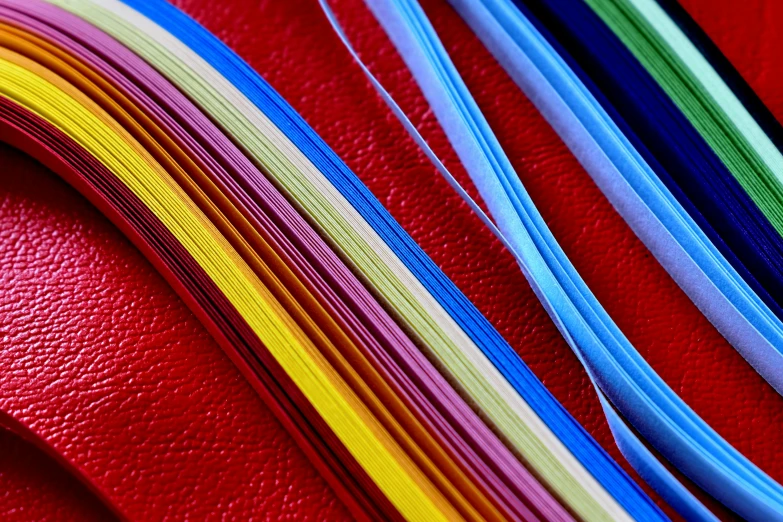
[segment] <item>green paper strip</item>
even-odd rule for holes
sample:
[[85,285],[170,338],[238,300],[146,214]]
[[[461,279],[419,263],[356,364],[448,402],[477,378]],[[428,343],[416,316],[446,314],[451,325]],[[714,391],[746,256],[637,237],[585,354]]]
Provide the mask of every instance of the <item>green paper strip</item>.
[[585,0],[623,42],[673,100],[776,229],[783,236],[783,156],[710,64],[668,15],[654,0]]

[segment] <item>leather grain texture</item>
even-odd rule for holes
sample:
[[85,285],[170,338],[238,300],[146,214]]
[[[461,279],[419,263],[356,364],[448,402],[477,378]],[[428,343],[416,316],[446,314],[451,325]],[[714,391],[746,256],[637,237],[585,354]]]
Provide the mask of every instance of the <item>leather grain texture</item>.
[[[319,11],[294,2],[234,2],[219,6],[192,0],[179,3],[251,63],[297,109],[355,171],[416,240],[492,322],[560,400],[616,458],[620,459],[586,376],[544,312],[514,262],[434,170],[372,90],[328,28]],[[618,325],[658,372],[707,422],[771,475],[779,479],[783,470],[777,448],[783,436],[778,423],[783,402],[706,320],[638,240],[550,128],[443,0],[426,0],[421,2],[550,227],[579,271]],[[339,18],[363,58],[400,103],[444,162],[475,197],[475,192],[422,97],[388,40],[359,0],[333,1]]]
[[[0,182],[0,261],[5,269],[0,276],[0,365],[12,364],[11,381],[0,389],[0,407],[9,409],[9,396],[30,400],[13,410],[64,451],[80,430],[95,429],[96,419],[110,419],[105,441],[82,459],[88,472],[103,479],[105,497],[123,505],[134,518],[181,517],[186,508],[203,515],[209,507],[240,515],[254,513],[270,518],[343,518],[346,513],[284,432],[173,293],[117,231],[71,191],[20,155],[3,149],[1,159],[5,175]],[[434,170],[370,87],[331,31],[315,0],[235,0],[223,2],[180,0],[175,2],[239,53],[289,101],[355,171],[415,239],[491,321],[556,396],[616,458],[620,459],[586,375],[543,311],[515,263]],[[626,335],[669,384],[716,430],[777,480],[783,479],[782,401],[716,332],[641,244],[545,122],[443,0],[423,0],[424,7],[544,217],[585,280]],[[774,2],[685,0],[684,4],[778,116],[783,117],[779,31],[774,31]],[[361,0],[334,0],[332,4],[359,52],[423,132],[426,139],[473,196],[477,195],[414,83]],[[112,453],[137,451],[139,464],[156,462],[147,472],[115,468]],[[199,454],[200,466],[188,466],[192,454]],[[184,477],[181,465],[196,474]]]
[[62,465],[90,483],[98,496],[120,515],[136,520],[232,518],[236,519],[345,519],[347,512],[265,405],[178,297],[132,245],[84,199],[41,166],[7,146],[1,146],[0,159],[4,174],[0,179],[0,291],[0,368],[0,410],[57,456]]

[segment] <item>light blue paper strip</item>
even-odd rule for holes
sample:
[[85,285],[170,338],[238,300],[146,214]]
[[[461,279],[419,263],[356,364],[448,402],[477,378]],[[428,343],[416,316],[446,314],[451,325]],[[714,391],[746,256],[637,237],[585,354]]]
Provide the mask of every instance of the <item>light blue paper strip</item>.
[[164,0],[122,0],[159,24],[187,45],[229,80],[280,128],[346,198],[469,336],[548,426],[577,458],[635,519],[642,520],[661,520],[666,518],[657,506],[549,392],[490,323],[407,234],[369,190],[300,116],[261,76],[217,38],[181,11]]
[[[730,493],[738,500],[731,504],[750,506],[745,512],[772,518],[780,517],[779,486],[724,441],[677,397],[643,360],[614,324],[578,275],[548,230],[456,71],[418,4],[405,0],[394,1],[366,0],[404,58],[468,171],[533,286],[558,326],[594,375],[601,387],[624,414],[668,458],[700,479],[700,483],[724,498]],[[454,1],[458,8],[470,9],[469,15],[462,14],[474,27],[479,22],[491,25],[494,19],[478,2]],[[604,153],[590,139],[579,144],[583,156],[600,162]],[[479,36],[502,40],[505,33],[497,24],[492,30],[483,29]],[[668,492],[677,495],[684,490],[681,486]],[[536,81],[546,83],[546,79],[539,73]]]
[[453,0],[452,4],[457,8],[505,69],[551,124],[629,225],[705,315],[777,391],[783,391],[783,324],[761,300],[711,242],[637,152],[583,84],[519,10],[508,0],[488,0],[482,3],[493,19],[473,16],[480,7],[462,0]]
[[[575,353],[585,367],[598,396],[611,430],[619,447],[626,458],[649,484],[662,494],[669,504],[689,520],[713,521],[717,520],[647,449],[615,412],[600,389],[579,350],[574,349]],[[348,40],[325,0],[320,0],[321,5],[336,32],[354,59],[382,98],[439,172],[492,232],[516,258],[526,276],[531,277],[514,248],[496,226],[445,167],[398,105],[362,62]],[[535,284],[536,291],[545,307],[571,345],[576,346],[564,325],[560,322],[547,297]]]
[[[481,2],[450,1],[560,134],[617,208],[663,264],[714,322],[720,323],[722,332],[737,346],[742,346],[745,357],[779,381],[783,374],[779,369],[780,323],[702,233],[629,143],[584,86],[521,12],[506,0],[485,0]],[[644,390],[670,422],[684,433],[683,444],[674,444],[661,433],[634,423],[646,438],[690,477],[719,500],[748,519],[780,519],[783,511],[783,489],[712,430],[667,387],[624,338],[617,337],[636,365],[649,380]],[[685,457],[683,448],[705,453],[704,465]]]

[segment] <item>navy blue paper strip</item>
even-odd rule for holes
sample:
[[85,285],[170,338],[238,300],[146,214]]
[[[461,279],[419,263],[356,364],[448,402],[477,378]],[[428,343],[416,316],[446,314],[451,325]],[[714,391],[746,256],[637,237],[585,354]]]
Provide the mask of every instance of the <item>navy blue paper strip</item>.
[[[514,7],[510,0],[449,0],[463,18],[550,123],[635,232],[678,283],[734,346],[779,390],[783,388],[780,371],[783,326],[702,232],[577,76],[521,10]],[[783,519],[783,490],[700,419],[658,376],[625,339],[549,239],[551,251],[562,259],[548,265],[556,274],[561,267],[568,273],[557,280],[601,343],[590,337],[582,324],[575,320],[567,325],[573,329],[576,345],[591,365],[601,388],[641,434],[681,471],[730,508],[750,519]],[[481,193],[507,237],[528,226],[502,227],[506,210],[493,208],[491,199]],[[617,365],[604,365],[596,356],[603,350]],[[409,68],[418,67],[427,84],[426,70],[410,59]],[[443,96],[429,96],[431,105],[442,103]],[[411,53],[411,45],[400,46],[402,54]],[[611,336],[602,335],[601,327],[612,332]],[[547,287],[553,294],[559,289],[553,285]],[[568,302],[558,302],[566,312]]]
[[698,132],[655,81],[615,35],[584,2],[576,0],[513,0],[518,7],[530,15],[551,45],[555,46],[593,95],[621,128],[673,195],[740,275],[777,317],[783,319],[783,240]]

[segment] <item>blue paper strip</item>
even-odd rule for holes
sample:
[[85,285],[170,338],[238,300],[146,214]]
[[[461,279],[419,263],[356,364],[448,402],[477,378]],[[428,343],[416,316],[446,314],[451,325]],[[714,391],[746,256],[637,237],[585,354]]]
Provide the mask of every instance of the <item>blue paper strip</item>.
[[[453,4],[513,78],[539,108],[619,210],[669,271],[706,310],[714,321],[722,321],[723,333],[744,347],[746,357],[753,358],[757,367],[768,370],[779,363],[776,347],[765,338],[766,345],[753,345],[752,338],[761,330],[764,335],[774,335],[774,316],[747,287],[694,224],[578,79],[524,15],[507,0],[486,0],[479,2],[452,0]],[[595,373],[602,387],[618,408],[659,451],[687,475],[725,504],[746,517],[761,517],[770,520],[783,517],[783,489],[727,443],[705,423],[660,379],[622,335],[572,269],[565,267],[576,289],[571,295],[588,323],[622,370],[613,375],[596,366]],[[767,370],[768,379],[781,378]],[[717,302],[704,300],[704,291]],[[600,335],[598,328],[606,329],[609,335]]]
[[129,5],[163,27],[192,49],[229,80],[267,115],[340,191],[462,328],[569,450],[632,515],[641,520],[660,520],[666,518],[650,499],[550,393],[493,327],[391,216],[369,190],[278,93],[236,54],[195,21],[163,0],[123,0]]

